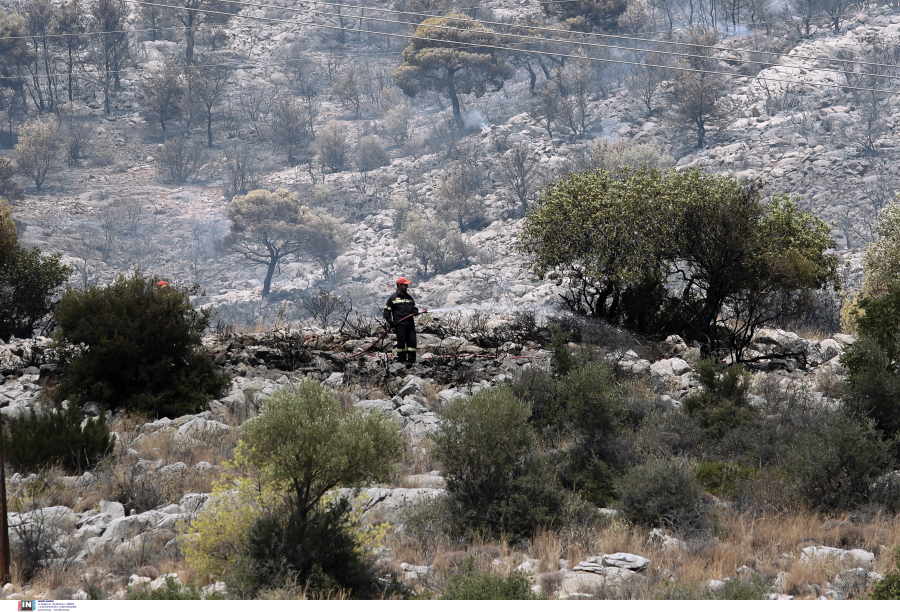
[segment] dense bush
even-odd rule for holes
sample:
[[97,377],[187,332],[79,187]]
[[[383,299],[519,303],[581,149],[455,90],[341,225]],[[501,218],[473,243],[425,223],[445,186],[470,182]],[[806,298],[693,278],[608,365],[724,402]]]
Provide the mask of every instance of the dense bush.
[[877,582],[874,586],[870,594],[870,599],[875,600],[900,600],[900,548],[894,548],[896,567],[887,573],[882,581]]
[[[346,499],[331,500],[329,492],[336,487],[386,481],[401,453],[397,425],[377,411],[365,415],[358,407],[340,405],[330,390],[309,378],[294,389],[280,390],[265,403],[259,417],[245,423],[238,455],[279,493],[263,499],[244,486],[242,495],[253,501],[251,512],[243,512],[242,505],[218,498],[222,510],[221,521],[214,514],[205,518],[199,529],[186,534],[190,545],[189,558],[207,565],[207,573],[219,567],[231,570],[229,579],[235,589],[252,595],[263,589],[290,583],[302,584],[321,595],[340,588],[360,595],[374,591],[376,585],[367,569],[365,547],[350,529],[355,518]],[[226,559],[217,559],[215,547],[203,542],[208,535],[215,537],[227,523],[231,525],[228,541],[233,548],[246,548]]]
[[279,508],[273,508],[255,523],[250,532],[245,562],[238,574],[233,575],[231,583],[238,592],[251,596],[266,588],[275,588],[292,583],[303,583],[308,591],[324,596],[335,590],[349,591],[355,598],[373,595],[379,588],[363,551],[359,548],[351,530],[349,502],[343,497],[329,507],[305,516]]
[[758,476],[758,472],[752,468],[734,462],[713,461],[700,464],[694,471],[697,482],[708,492],[714,495],[730,497],[737,493],[742,484],[749,479]]
[[460,564],[459,571],[448,580],[440,598],[444,600],[531,600],[536,598],[531,589],[531,581],[524,575],[517,572],[508,576],[504,576],[491,572],[479,572],[475,565],[475,558],[469,557]]
[[529,534],[539,525],[551,525],[559,521],[565,499],[547,464],[535,451],[536,433],[528,421],[530,410],[527,404],[516,398],[510,389],[505,387],[483,391],[476,395],[456,401],[445,410],[440,428],[431,436],[434,443],[432,457],[443,464],[447,480],[448,499],[453,530],[522,536]]
[[808,434],[796,444],[788,466],[797,482],[798,491],[813,505],[827,508],[840,509],[853,508],[868,501],[872,484],[892,463],[891,447],[871,419],[862,418],[844,409],[831,415],[824,430],[820,435]]
[[653,460],[626,473],[616,484],[616,490],[620,499],[619,505],[627,518],[637,524],[648,526],[665,526],[681,533],[688,533],[707,528],[709,524],[708,512],[701,498],[701,490],[688,465],[683,461]]
[[[159,588],[153,589],[146,586],[130,587],[126,588],[126,599],[131,600],[197,600],[201,599],[200,593],[195,584],[181,585],[170,574]],[[204,598],[210,600],[217,600],[226,599],[226,597],[219,593],[214,593]]]
[[607,363],[591,362],[563,377],[558,383],[559,409],[574,443],[566,452],[566,459],[561,478],[565,487],[578,491],[584,499],[598,505],[606,505],[615,498],[614,483],[616,477],[633,462],[631,446],[627,441],[629,430],[623,427],[626,411],[621,388],[615,381],[612,369]]
[[743,367],[737,364],[726,368],[722,367],[713,359],[705,359],[697,363],[695,374],[704,388],[701,392],[683,398],[683,408],[701,426],[706,437],[716,441],[729,431],[751,423],[757,416],[757,411],[747,403],[747,393],[749,386],[749,377]]
[[[625,324],[642,333],[660,334],[677,333],[707,345],[711,349],[726,348],[740,360],[756,329],[765,324],[806,310],[806,292],[836,285],[838,258],[827,250],[835,248],[830,227],[784,195],[773,195],[765,202],[760,182],[742,183],[732,176],[714,175],[697,168],[680,171],[644,167],[619,176],[599,168],[566,175],[542,191],[538,205],[528,212],[520,234],[520,249],[531,258],[534,273],[567,285],[562,297],[566,309],[576,314],[599,318],[613,324]],[[684,290],[677,289],[666,281],[674,272],[683,280]]]
[[31,337],[46,319],[51,310],[53,295],[69,276],[71,268],[60,264],[61,254],[43,256],[39,248],[26,249],[19,244],[12,215],[13,209],[0,198],[0,340],[8,341],[12,335],[21,338]]
[[900,431],[900,412],[896,409],[900,398],[900,378],[895,371],[895,362],[891,358],[889,352],[877,341],[869,337],[861,337],[853,346],[846,350],[841,360],[847,370],[843,399],[844,405],[863,417],[874,419],[876,426],[889,438],[894,438]]
[[174,418],[203,410],[209,400],[218,397],[229,387],[230,379],[214,365],[202,350],[201,337],[210,320],[211,312],[206,309],[197,312],[191,304],[187,290],[173,286],[158,286],[159,277],[145,277],[136,271],[130,276],[122,276],[106,287],[93,286],[82,290],[69,288],[58,305],[55,317],[58,328],[55,334],[58,345],[81,347],[63,366],[59,382],[53,393],[58,400],[68,399],[79,406],[90,400],[162,417]]
[[49,407],[40,411],[30,408],[25,414],[11,418],[3,436],[5,459],[13,469],[21,473],[35,472],[43,468],[57,466],[70,473],[80,473],[88,469],[113,451],[116,439],[111,435],[104,416],[83,421],[81,410],[75,405],[60,407]]

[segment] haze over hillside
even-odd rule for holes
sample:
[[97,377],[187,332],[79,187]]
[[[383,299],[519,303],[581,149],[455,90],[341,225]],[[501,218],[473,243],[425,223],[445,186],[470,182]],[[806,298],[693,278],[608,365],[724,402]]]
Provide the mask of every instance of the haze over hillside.
[[[535,1],[466,3],[465,8],[442,2],[269,4],[249,2],[195,7],[195,12],[129,1],[120,39],[100,34],[90,7],[82,7],[77,37],[54,17],[37,18],[38,0],[10,7],[27,15],[23,30],[35,62],[12,66],[23,78],[21,91],[5,90],[6,147],[26,120],[38,116],[55,125],[63,146],[52,160],[40,192],[26,175],[15,178],[27,191],[15,209],[24,242],[62,253],[77,268],[76,283],[101,283],[134,266],[187,283],[198,282],[223,319],[244,323],[273,318],[275,306],[288,299],[288,319],[306,316],[295,305],[316,288],[351,297],[361,311],[372,315],[396,276],[412,277],[419,300],[433,308],[474,305],[499,308],[552,307],[556,289],[534,279],[514,243],[520,217],[544,183],[590,163],[594,140],[654,145],[681,166],[696,165],[766,181],[768,189],[803,197],[803,206],[835,225],[841,256],[850,261],[850,285],[859,282],[858,255],[870,239],[875,212],[891,200],[897,183],[895,47],[900,21],[889,6],[810,5],[805,13],[792,5],[640,2],[611,8],[593,24]],[[255,187],[294,190],[305,205],[329,212],[348,224],[348,239],[327,275],[307,257],[283,259],[273,282],[271,300],[259,299],[265,267],[251,266],[215,246],[229,230],[225,195]],[[464,130],[459,132],[445,90],[424,87],[411,99],[396,86],[394,76],[418,21],[461,9],[491,33],[488,50],[506,70],[500,77],[474,73],[471,93],[459,93]],[[402,235],[401,218],[407,213],[433,221],[431,242]],[[708,108],[687,108],[684,88],[702,86],[713,99]],[[453,247],[435,245],[462,220],[462,234]],[[195,15],[191,51],[180,19]],[[72,42],[72,101],[68,102],[68,42]],[[104,50],[113,49],[113,72],[107,73]],[[184,66],[190,52],[194,75],[188,81]],[[170,160],[178,137],[184,150]]]

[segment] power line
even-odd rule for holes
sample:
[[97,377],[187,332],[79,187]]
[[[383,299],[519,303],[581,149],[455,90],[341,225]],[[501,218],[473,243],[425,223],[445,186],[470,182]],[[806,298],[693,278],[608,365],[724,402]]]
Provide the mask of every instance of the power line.
[[[576,33],[586,36],[662,44],[686,46],[697,48],[706,48],[722,51],[756,53],[799,59],[805,59],[819,61],[846,61],[830,58],[819,58],[807,56],[790,55],[777,52],[761,51],[712,45],[697,45],[690,43],[675,41],[664,41],[611,34],[585,33]],[[569,30],[503,22],[479,20],[479,22],[488,25],[518,28],[526,28],[538,31],[546,31],[569,35],[576,34]],[[372,7],[364,7],[365,10],[398,14],[404,14],[428,18],[442,18],[438,15]],[[231,1],[230,4],[240,4],[260,8],[271,8],[298,12],[311,9],[300,9],[235,1]],[[318,4],[348,8],[361,8],[340,3],[314,0]],[[895,66],[873,62],[866,62],[854,61],[855,64],[882,67],[895,68]]]
[[[573,44],[582,47],[590,47],[631,51],[649,51],[645,49],[579,41],[554,39],[513,33],[505,33],[500,36],[513,37],[540,42],[556,42],[562,44]],[[703,59],[713,59],[709,56],[660,50],[653,50],[654,53],[682,58]],[[845,74],[845,71],[834,68],[809,68],[802,66],[780,64],[779,67],[803,70],[817,70]],[[378,22],[405,25],[410,25],[410,23],[371,17],[366,18],[361,15],[357,18]],[[858,76],[892,79],[900,79],[900,75],[884,75],[869,73],[858,73]],[[328,17],[350,18],[346,15],[317,11],[310,9],[306,12]],[[247,2],[238,2],[232,1],[231,3],[260,8],[277,8],[272,5],[264,5]],[[466,31],[465,29],[448,26],[434,25],[430,24],[426,27],[456,31]],[[744,63],[769,67],[776,66],[771,62],[764,62],[752,60],[745,60]],[[300,11],[303,9],[295,9],[287,8],[291,11]],[[321,2],[321,4],[336,4],[327,2]],[[385,9],[374,9],[382,11],[388,11]],[[695,47],[705,47],[700,44]]]
[[[311,24],[312,26],[327,29],[419,40],[454,45],[516,52],[626,65],[638,66],[696,73],[721,75],[733,78],[740,75],[728,72],[681,67],[676,67],[615,59],[601,58],[563,53],[506,47],[501,45],[490,45],[479,43],[469,43],[461,41],[450,41],[411,35],[373,31],[356,28],[349,28],[324,24]],[[778,82],[819,87],[835,87],[851,90],[900,95],[900,91],[886,90],[845,85],[812,83],[794,80],[755,76],[755,78],[773,82]],[[227,13],[205,9],[191,9],[197,12],[221,15],[279,23],[288,23],[294,25],[305,25],[292,20]],[[144,0],[125,0],[132,3],[151,6],[167,6],[161,4],[148,2]]]

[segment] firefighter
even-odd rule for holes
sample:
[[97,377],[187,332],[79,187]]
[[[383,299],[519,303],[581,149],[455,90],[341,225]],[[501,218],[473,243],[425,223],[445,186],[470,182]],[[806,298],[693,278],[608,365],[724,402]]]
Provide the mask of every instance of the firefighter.
[[401,276],[396,282],[396,292],[391,295],[384,310],[384,318],[396,334],[397,342],[397,361],[409,364],[415,363],[417,348],[414,315],[420,314],[412,297],[408,292],[410,281]]

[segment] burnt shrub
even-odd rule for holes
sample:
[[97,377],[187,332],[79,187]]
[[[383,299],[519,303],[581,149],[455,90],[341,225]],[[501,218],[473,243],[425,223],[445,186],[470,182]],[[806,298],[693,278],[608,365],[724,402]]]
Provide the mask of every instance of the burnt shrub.
[[28,473],[53,466],[57,466],[69,473],[80,473],[90,468],[112,452],[115,443],[103,415],[93,419],[84,420],[79,408],[67,405],[62,407],[49,407],[39,411],[32,408],[20,415],[12,418],[4,432],[3,442],[6,460],[13,469],[21,473]]
[[189,290],[162,284],[159,277],[144,277],[136,270],[131,276],[121,276],[107,287],[68,288],[55,312],[57,346],[63,347],[81,347],[64,362],[58,385],[53,390],[54,398],[80,405],[91,400],[161,417],[174,418],[202,411],[209,400],[220,396],[229,387],[229,377],[215,366],[202,350],[201,335],[210,322],[211,310],[195,310],[191,304]]

